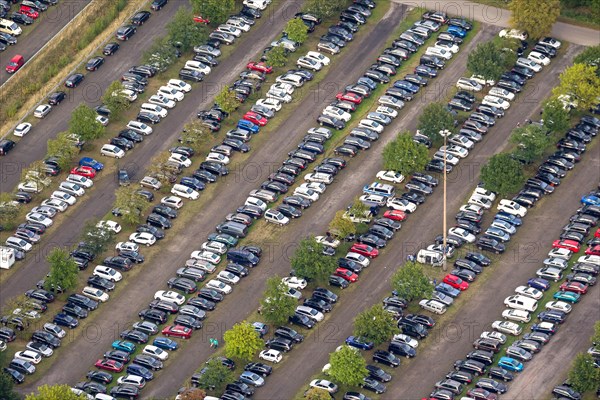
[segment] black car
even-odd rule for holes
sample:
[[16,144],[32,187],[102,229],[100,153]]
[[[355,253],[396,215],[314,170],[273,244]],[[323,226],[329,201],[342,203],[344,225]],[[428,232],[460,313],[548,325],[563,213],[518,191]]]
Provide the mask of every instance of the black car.
[[273,181],[266,181],[262,183],[261,188],[262,189],[273,191],[280,194],[285,193],[288,191],[288,187],[284,184],[279,182]]
[[168,2],[168,0],[153,0],[151,7],[152,10],[157,11],[163,8]]
[[33,341],[37,341],[42,343],[54,349],[60,347],[61,343],[60,339],[48,332],[41,330],[33,332],[31,338]]
[[54,302],[55,298],[53,294],[43,289],[32,289],[25,292],[25,296],[34,299],[47,303]]
[[304,197],[293,195],[295,196],[288,196],[283,199],[283,204],[289,205],[298,208],[303,209],[308,208],[311,204],[310,200],[303,198]]
[[126,271],[130,270],[133,266],[133,264],[131,260],[127,258],[119,256],[111,256],[113,257],[108,257],[104,259],[103,265],[116,269]]
[[564,312],[556,310],[547,310],[539,313],[537,317],[540,321],[547,322],[562,324],[566,320],[567,314]]
[[247,364],[246,364],[244,368],[244,371],[248,371],[253,372],[259,375],[264,377],[269,376],[272,372],[272,367],[263,363],[259,362],[252,362]]
[[84,79],[84,75],[79,73],[76,73],[72,75],[65,81],[65,86],[69,88],[74,88],[78,86]]
[[315,324],[315,322],[311,319],[303,315],[302,315],[295,313],[295,314],[289,317],[289,322],[303,327],[307,329],[311,329]]
[[139,397],[139,388],[135,386],[131,385],[125,385],[127,384],[121,385],[120,384],[110,389],[110,395],[116,398],[125,398],[130,399]]
[[198,169],[192,174],[194,178],[196,178],[201,181],[205,183],[212,183],[216,182],[217,178],[218,177],[214,174],[206,170],[202,169]]
[[6,367],[4,369],[3,367],[3,372],[7,375],[12,379],[14,383],[19,384],[23,383],[25,380],[25,375],[20,372],[12,368]]
[[230,272],[239,277],[243,277],[247,276],[249,272],[247,268],[245,266],[235,263],[229,263],[224,270]]
[[103,49],[103,55],[108,56],[112,55],[117,51],[119,50],[120,46],[119,44],[115,42],[111,42],[111,43],[106,44],[104,48]]
[[151,14],[150,12],[146,11],[141,11],[137,13],[131,18],[130,22],[135,25],[142,25],[150,18]]
[[336,275],[330,275],[329,279],[328,280],[328,284],[331,286],[339,287],[340,289],[344,289],[348,287],[349,286],[349,282],[343,278]]
[[374,392],[378,394],[384,393],[386,390],[386,386],[379,382],[375,379],[369,376],[368,376],[363,379],[363,382],[359,384],[362,387],[366,389]]
[[201,329],[203,326],[202,321],[198,318],[195,317],[191,315],[179,315],[174,319],[174,324],[184,326],[193,329]]
[[163,230],[147,224],[142,224],[137,227],[136,232],[143,233],[149,233],[153,235],[157,240],[159,240],[164,238],[164,232]]
[[98,370],[92,370],[94,371],[89,371],[86,376],[89,379],[93,381],[98,382],[102,384],[109,384],[112,382],[113,378],[111,374],[107,372]]
[[254,394],[255,390],[254,388],[240,381],[235,381],[226,385],[226,391],[232,392],[236,392],[241,394],[244,396],[250,397]]
[[151,213],[147,218],[146,223],[152,226],[153,226],[164,229],[170,229],[172,226],[171,222],[167,219],[161,215],[153,213]]
[[94,57],[88,61],[85,68],[89,71],[96,71],[104,62],[105,61],[103,57]]
[[114,290],[115,286],[115,283],[111,281],[96,275],[92,275],[88,278],[87,283],[88,285],[102,290],[105,291],[110,291]]
[[135,146],[134,142],[131,141],[127,139],[120,137],[110,138],[112,139],[108,142],[111,144],[118,147],[124,151],[127,151],[131,149]]
[[258,9],[249,7],[244,5],[240,12],[241,15],[246,16],[252,19],[260,19],[262,16],[262,14]]
[[200,297],[208,300],[214,302],[219,302],[223,300],[224,296],[220,293],[214,290],[206,288],[202,288],[198,290],[198,297]]
[[518,66],[514,66],[511,70],[510,72],[517,74],[522,77],[526,79],[530,79],[534,77],[535,72],[532,70],[526,67]]
[[48,98],[48,103],[51,105],[57,105],[61,103],[62,101],[66,99],[66,93],[62,91],[58,91],[51,94]]
[[491,260],[487,257],[480,253],[472,252],[467,252],[466,256],[465,254],[465,259],[469,261],[473,262],[483,267],[491,265]]
[[300,210],[293,206],[286,204],[282,204],[278,206],[277,205],[276,210],[277,210],[289,218],[297,218],[301,216],[302,214],[301,210]]
[[[207,161],[203,161],[200,165],[199,169],[202,169],[219,176],[227,175],[229,172],[228,168],[222,164],[215,162]],[[200,179],[202,178],[197,178]]]
[[179,71],[179,77],[180,79],[194,82],[201,82],[204,78],[205,75],[199,71],[187,69],[184,68]]
[[390,367],[394,368],[399,366],[401,361],[398,357],[391,353],[387,351],[383,350],[376,350],[373,355],[373,360],[375,363],[379,363],[390,366]]
[[291,328],[284,326],[280,326],[282,327],[277,328],[274,333],[275,337],[277,337],[289,340],[293,342],[298,343],[302,342],[304,340],[304,336],[299,333],[295,330]]
[[62,312],[63,312],[74,317],[82,319],[82,318],[86,318],[88,315],[88,311],[79,306],[72,303],[67,303],[66,305],[62,307]]
[[127,340],[132,341],[136,343],[141,344],[147,343],[148,339],[148,335],[146,333],[136,330],[125,330],[120,333],[120,337]]
[[34,20],[34,19],[23,14],[15,12],[16,13],[11,13],[6,16],[8,20],[9,19],[13,21],[18,24],[25,25],[29,25],[33,24]]
[[510,372],[503,368],[499,367],[491,366],[487,375],[491,378],[499,379],[504,381],[506,382],[511,381],[514,379],[514,375]]

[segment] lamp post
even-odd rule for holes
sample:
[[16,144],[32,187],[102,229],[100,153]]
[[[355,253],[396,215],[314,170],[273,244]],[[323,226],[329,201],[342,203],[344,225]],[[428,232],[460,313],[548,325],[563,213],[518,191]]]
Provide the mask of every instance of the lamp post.
[[447,259],[446,255],[447,247],[447,224],[446,220],[447,210],[447,137],[452,133],[448,130],[443,130],[439,132],[444,139],[444,152],[443,175],[443,216],[442,214],[443,222],[443,266],[442,264],[443,271],[447,271]]

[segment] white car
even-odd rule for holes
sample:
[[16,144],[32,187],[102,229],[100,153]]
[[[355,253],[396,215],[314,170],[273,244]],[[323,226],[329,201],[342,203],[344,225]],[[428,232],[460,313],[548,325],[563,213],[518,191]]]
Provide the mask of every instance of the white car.
[[324,193],[327,187],[324,183],[312,182],[306,182],[301,184],[299,187],[302,188],[310,189],[320,194]]
[[93,186],[93,181],[90,179],[80,175],[70,174],[69,174],[66,179],[67,182],[74,183],[85,188],[89,188]]
[[322,54],[316,51],[309,51],[306,55],[307,58],[310,58],[326,66],[330,64],[330,59]]
[[485,209],[489,209],[492,207],[492,203],[488,198],[480,196],[481,195],[473,195],[469,198],[468,202],[469,204],[473,204],[481,207]]
[[128,89],[123,89],[119,91],[121,92],[119,93],[115,92],[114,91],[112,95],[116,97],[120,94],[121,95],[125,97],[129,102],[135,102],[133,101],[137,100],[137,93],[132,90]]
[[531,318],[529,312],[522,310],[511,309],[507,309],[503,311],[502,316],[504,319],[513,321],[526,323],[530,322]]
[[570,313],[572,309],[571,305],[565,302],[561,301],[551,301],[547,303],[546,302],[545,308],[548,310],[553,310],[562,311],[566,313]]
[[322,114],[339,119],[345,122],[349,122],[351,118],[351,114],[347,112],[340,108],[333,106],[327,106],[324,110],[323,108]]
[[314,71],[318,71],[322,69],[323,68],[323,64],[322,63],[311,58],[307,57],[303,56],[305,57],[300,57],[297,61],[297,65],[301,68],[306,68]]
[[241,278],[232,273],[227,271],[220,271],[216,278],[222,282],[230,285],[234,285],[238,283],[239,283],[240,279]]
[[171,154],[168,160],[176,163],[186,168],[190,167],[192,163],[191,159],[190,159],[186,156],[182,154],[176,153],[171,153]]
[[[117,383],[120,384],[127,385],[131,385],[136,387],[139,389],[143,389],[141,388],[145,387],[146,382],[144,378],[140,376],[128,374],[129,375],[122,376],[118,378]],[[96,399],[100,400],[97,396]]]
[[228,157],[222,154],[218,153],[210,152],[207,156],[205,160],[207,161],[211,161],[223,164],[225,165],[229,164],[230,160]]
[[27,182],[22,182],[18,184],[18,190],[30,193],[37,193],[41,192],[44,188],[44,184],[33,181],[25,181]]
[[491,228],[495,228],[500,230],[508,234],[508,235],[512,235],[516,233],[516,227],[515,227],[507,222],[502,220],[494,220],[490,225]]
[[330,174],[324,173],[310,173],[304,176],[305,181],[310,182],[319,183],[330,184],[334,181],[334,176]]
[[52,107],[48,104],[42,104],[37,107],[34,112],[34,116],[38,118],[43,118],[51,111]]
[[198,199],[200,194],[195,190],[191,188],[184,185],[179,184],[175,184],[172,188],[171,193],[176,196],[168,196],[171,197],[181,197],[185,198],[189,200],[196,200]]
[[192,252],[190,257],[194,259],[206,261],[216,265],[217,263],[218,265],[221,260],[221,256],[212,252],[203,250],[199,250]]
[[366,257],[358,253],[352,252],[347,252],[344,258],[346,258],[359,264],[364,268],[367,268],[370,264],[370,260]]
[[84,195],[85,191],[82,187],[77,184],[70,182],[69,182],[64,181],[59,184],[59,190],[61,190],[75,196],[80,197]]
[[442,303],[436,300],[430,299],[432,300],[424,299],[419,302],[420,307],[436,314],[442,314],[446,312],[446,306]]
[[373,130],[377,133],[379,134],[383,132],[384,128],[385,127],[381,124],[373,120],[369,119],[362,119],[359,123],[358,127],[365,127]]
[[150,246],[154,245],[156,242],[156,237],[153,235],[149,233],[145,232],[135,232],[137,233],[132,233],[129,237],[129,241],[139,244]]
[[13,135],[18,137],[22,137],[26,135],[31,129],[33,124],[29,123],[22,123],[17,126],[13,132]]
[[208,251],[221,255],[225,254],[227,251],[227,246],[224,244],[220,242],[214,241],[206,241],[208,242],[204,242],[201,246],[202,249]]
[[389,199],[388,198],[381,195],[373,194],[364,194],[359,197],[359,200],[363,203],[370,205],[374,204],[380,207],[384,206]]
[[543,260],[543,265],[546,266],[558,268],[562,270],[566,270],[568,267],[568,261],[562,258],[548,258]]
[[269,98],[285,103],[289,103],[292,101],[292,97],[288,94],[282,91],[277,91],[269,90],[266,95],[269,100]]
[[211,70],[211,68],[207,65],[197,61],[189,60],[188,60],[184,66],[185,69],[190,69],[196,71],[197,71],[206,75],[210,74]]
[[158,347],[151,345],[146,345],[142,351],[143,354],[146,354],[158,359],[162,361],[167,360],[169,356],[168,352]]
[[103,303],[109,300],[109,295],[103,291],[97,288],[87,286],[82,289],[82,294],[87,297],[92,299],[93,300],[98,301]]
[[561,258],[566,260],[570,259],[573,253],[572,251],[567,249],[561,248],[554,248],[548,253],[548,257],[555,258]]
[[202,260],[192,259],[190,259],[186,261],[185,266],[187,267],[191,267],[199,269],[207,273],[214,273],[216,269],[216,265],[213,264],[209,262]]
[[482,215],[485,209],[482,206],[471,203],[467,203],[469,204],[463,205],[461,206],[459,210],[462,211],[475,213],[479,215]]
[[504,37],[516,39],[525,41],[528,37],[528,35],[526,31],[515,29],[504,29],[499,32],[499,37]]
[[171,86],[162,86],[157,90],[157,95],[169,100],[171,102],[173,102],[172,106],[167,108],[171,108],[175,107],[175,102],[183,101],[184,97],[184,93],[181,91]]
[[544,37],[538,41],[538,43],[546,46],[550,46],[556,49],[559,49],[561,46],[561,42],[551,37]]
[[267,203],[266,203],[262,200],[252,196],[249,196],[246,200],[244,204],[245,205],[251,205],[260,209],[264,212],[267,208]]
[[176,102],[165,97],[157,94],[152,96],[147,100],[149,103],[156,104],[163,107],[170,109],[174,108],[176,106]]
[[14,358],[22,360],[27,361],[33,364],[37,364],[42,360],[42,356],[38,353],[34,351],[30,350],[25,350],[23,351],[19,351],[15,353]]
[[181,80],[177,79],[170,79],[167,84],[167,86],[171,87],[179,91],[181,91],[187,93],[191,91],[192,89],[191,85]]
[[300,75],[288,72],[284,74],[277,77],[275,81],[278,82],[290,84],[296,87],[300,87],[304,85],[304,78]]
[[119,242],[115,245],[115,249],[118,251],[135,251],[135,252],[139,251],[139,247],[140,246],[135,243],[131,242]]
[[270,91],[274,92],[278,91],[282,91],[290,95],[294,93],[295,89],[295,87],[290,84],[286,83],[279,82],[279,83],[272,84],[269,90]]
[[398,184],[404,181],[405,177],[399,172],[389,170],[387,171],[380,171],[376,174],[376,178],[386,181],[392,182]]
[[116,146],[109,144],[104,144],[101,149],[100,152],[101,155],[119,159],[125,156],[125,152],[123,150]]
[[494,321],[492,324],[492,328],[498,331],[499,332],[509,334],[515,336],[519,336],[522,332],[522,328],[517,324],[513,322],[507,321]]
[[550,64],[550,58],[541,53],[536,51],[532,51],[527,57],[529,59],[541,65],[546,66]]
[[282,278],[282,282],[286,285],[291,288],[298,289],[303,289],[307,286],[307,282],[305,279],[297,277],[291,276],[293,277],[286,277]]
[[318,388],[326,391],[332,394],[337,392],[339,387],[335,384],[327,380],[321,379],[316,379],[312,381],[311,381],[309,385],[312,388]]
[[386,95],[382,96],[378,99],[378,104],[386,106],[393,107],[398,110],[402,109],[405,105],[403,101],[394,97]]
[[61,200],[57,199],[50,198],[45,200],[41,203],[41,206],[45,206],[53,208],[59,212],[63,212],[67,209],[69,205],[68,203]]
[[162,186],[162,184],[157,178],[149,176],[144,176],[140,181],[140,185],[144,187],[153,189],[154,190],[159,190]]
[[110,220],[100,220],[96,225],[96,227],[101,228],[109,229],[115,233],[119,233],[122,229],[121,225],[114,221]]
[[445,152],[441,150],[439,150],[434,154],[433,159],[438,159],[444,161],[444,159],[446,160],[447,164],[449,164],[453,166],[455,166],[459,163],[460,159],[457,157],[453,155],[448,152]]
[[232,292],[232,287],[218,280],[214,279],[209,281],[208,281],[205,286],[207,288],[212,289],[224,295],[229,294]]
[[515,94],[503,88],[495,87],[494,87],[490,89],[489,94],[490,95],[502,98],[508,101],[513,101],[515,97]]
[[122,278],[122,274],[112,268],[100,265],[97,265],[93,271],[93,275],[95,275],[113,282],[117,282],[121,280]]
[[282,103],[278,100],[273,98],[260,98],[256,103],[256,104],[267,108],[273,111],[280,111],[282,107]]
[[333,248],[337,248],[341,243],[340,240],[336,239],[332,236],[328,236],[315,236],[315,238],[314,238],[317,243],[325,245]]
[[528,58],[525,58],[521,57],[517,59],[516,64],[516,65],[528,68],[534,71],[535,72],[539,72],[542,70],[542,66],[538,64],[534,61]]
[[316,322],[321,322],[324,318],[324,314],[317,310],[313,308],[308,306],[300,305],[301,306],[297,306],[295,312],[298,314],[303,315],[311,319]]
[[439,148],[439,152],[442,152],[446,151],[447,153],[459,158],[462,159],[467,157],[469,153],[468,150],[462,147],[453,144],[445,146],[442,146]]
[[272,349],[267,349],[269,350],[262,350],[259,354],[259,358],[266,361],[274,363],[279,363],[282,359],[282,354],[280,351]]
[[380,113],[389,117],[393,119],[397,117],[398,115],[398,111],[390,107],[383,105],[379,105],[376,110],[377,113]]
[[482,104],[485,105],[492,106],[506,110],[510,107],[510,103],[506,100],[499,97],[490,95],[486,95],[482,100]]
[[459,227],[454,227],[449,229],[448,233],[459,237],[468,243],[474,243],[476,239],[476,236],[464,229]]
[[451,53],[455,54],[459,52],[459,47],[457,44],[446,41],[441,40],[435,42],[435,47],[441,48],[451,52]]
[[27,343],[26,348],[40,354],[41,356],[46,358],[51,356],[53,355],[53,351],[50,347],[39,342],[38,342],[31,341]]
[[416,211],[417,205],[405,199],[397,198],[398,197],[388,198],[386,206],[393,210],[398,210],[409,213]]
[[506,342],[507,338],[505,335],[499,332],[493,331],[485,331],[481,333],[480,338],[485,339],[490,339],[495,340],[503,344]]
[[181,209],[184,205],[183,201],[180,197],[174,196],[168,196],[161,198],[160,203],[175,209]]
[[270,0],[243,0],[243,4],[251,8],[262,10],[266,9],[267,5],[270,4]]
[[30,222],[33,222],[40,223],[47,227],[51,226],[54,222],[49,218],[39,213],[31,212],[26,215],[26,220]]
[[185,301],[186,300],[184,296],[174,291],[168,291],[160,290],[155,293],[154,298],[154,299],[159,300],[163,300],[172,302],[178,305],[182,305]]
[[456,86],[458,88],[464,90],[477,92],[481,91],[483,87],[482,84],[481,84],[476,81],[472,79],[462,77],[457,81]]
[[108,117],[101,115],[97,115],[95,119],[95,120],[103,126],[107,126],[108,125],[110,121],[108,118]]
[[293,194],[309,200],[312,202],[317,201],[319,198],[319,194],[316,192],[310,189],[302,188],[299,187],[295,189]]
[[492,202],[496,200],[496,194],[481,187],[477,187],[473,192],[473,195],[478,195],[486,198]]
[[227,25],[229,25],[241,30],[241,31],[246,32],[250,31],[251,26],[241,20],[235,19],[233,17],[231,18],[224,23]]
[[494,86],[496,82],[494,81],[496,80],[486,80],[483,76],[479,75],[472,75],[469,79],[474,81],[479,84],[483,86]]
[[596,264],[596,265],[600,264],[600,256],[596,255],[583,255],[585,256],[580,256],[577,261],[577,262],[581,263]]
[[418,347],[419,343],[417,340],[407,335],[403,334],[396,334],[392,337],[392,341],[403,343],[404,343],[415,349]]
[[152,134],[153,130],[153,128],[144,123],[138,121],[130,120],[126,126],[126,127],[146,136]]
[[496,210],[505,212],[509,214],[517,216],[521,218],[527,214],[527,209],[519,204],[513,201],[506,199],[501,199]]
[[522,295],[538,300],[543,296],[543,292],[537,289],[527,286],[520,286],[515,289],[515,293]]

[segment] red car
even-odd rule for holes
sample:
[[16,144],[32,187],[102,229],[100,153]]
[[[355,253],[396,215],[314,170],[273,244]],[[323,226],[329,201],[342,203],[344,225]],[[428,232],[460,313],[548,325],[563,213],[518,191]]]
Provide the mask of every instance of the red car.
[[356,282],[358,279],[358,275],[355,273],[347,269],[343,268],[337,268],[334,275],[341,277],[347,281],[350,282]]
[[96,175],[96,171],[91,167],[84,166],[80,166],[72,169],[70,172],[72,174],[83,176],[87,178],[93,179]]
[[250,111],[249,110],[242,118],[260,126],[264,126],[267,124],[268,120],[264,117],[254,112]]
[[273,68],[265,63],[263,62],[256,62],[250,61],[252,62],[248,62],[247,67],[248,69],[263,72],[269,74],[273,72]]
[[207,18],[203,18],[203,17],[199,15],[195,15],[193,18],[193,21],[198,23],[209,24],[210,22],[211,21]]
[[118,361],[110,359],[100,359],[95,363],[95,367],[105,370],[118,373],[123,371],[124,367],[124,364]]
[[25,63],[24,57],[21,55],[15,55],[9,62],[5,68],[7,73],[14,73],[20,69]]
[[600,237],[600,229],[599,227],[595,233],[594,232],[594,237]]
[[354,93],[348,92],[344,93],[339,93],[335,96],[339,100],[347,101],[351,102],[355,104],[360,104],[362,101],[362,97]]
[[588,285],[580,282],[565,282],[560,286],[560,290],[574,292],[580,294],[586,294],[588,289]]
[[33,19],[37,19],[39,16],[39,12],[30,7],[22,5],[20,8],[19,13],[23,14]]
[[378,250],[370,246],[365,244],[356,243],[350,248],[350,250],[348,251],[357,253],[369,258],[373,258],[377,257],[379,253]]
[[552,245],[553,248],[563,248],[572,251],[576,253],[580,251],[580,244],[577,242],[573,240],[566,239],[564,240],[555,240]]
[[600,245],[594,245],[596,246],[589,247],[585,252],[586,255],[595,255],[600,256]]
[[407,217],[406,213],[400,210],[388,210],[384,213],[383,217],[394,220],[399,221],[404,221]]
[[469,285],[468,283],[457,276],[450,274],[449,274],[444,277],[443,282],[453,287],[462,291],[468,289]]
[[187,339],[191,338],[192,330],[191,328],[186,327],[179,325],[170,325],[172,326],[168,326],[162,330],[162,334],[166,336],[167,337],[171,336],[180,338]]

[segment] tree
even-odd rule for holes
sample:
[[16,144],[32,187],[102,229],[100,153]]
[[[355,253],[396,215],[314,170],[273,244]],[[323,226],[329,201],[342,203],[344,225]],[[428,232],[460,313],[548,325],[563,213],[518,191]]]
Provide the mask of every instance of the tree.
[[185,125],[181,134],[181,143],[186,146],[190,147],[196,151],[199,151],[202,145],[208,141],[208,139],[212,137],[209,130],[198,120],[193,120]]
[[234,112],[239,106],[239,102],[236,97],[235,92],[228,89],[228,87],[224,87],[215,98],[215,102],[218,104],[221,109],[230,114]]
[[341,210],[337,211],[334,217],[329,224],[329,231],[333,234],[341,238],[345,238],[352,234],[356,234],[356,226],[353,222],[343,216],[345,211]]
[[543,108],[542,117],[544,126],[552,132],[555,133],[561,133],[566,132],[570,125],[570,117],[569,112],[557,98],[552,98],[544,104]]
[[302,240],[297,247],[291,260],[291,265],[296,275],[302,277],[320,282],[326,281],[330,275],[334,272],[337,267],[335,258],[326,256],[322,254],[323,246],[315,241],[314,237],[309,237]]
[[199,387],[209,390],[221,393],[227,384],[232,382],[234,379],[232,371],[224,365],[220,360],[213,358],[208,361],[205,368],[204,368],[199,380]]
[[367,376],[368,372],[366,368],[366,362],[358,350],[344,344],[340,350],[330,354],[330,367],[328,374],[332,377],[334,381],[347,385],[356,386],[363,382],[363,379]]
[[576,108],[584,112],[597,104],[597,100],[600,95],[600,77],[597,75],[598,67],[584,64],[575,64],[567,69],[560,75],[560,84],[552,90],[553,95],[558,96],[564,95],[574,97],[575,102],[577,103]]
[[531,38],[538,39],[545,35],[549,34],[560,13],[560,0],[539,0],[535,1],[525,0],[512,0],[509,5],[512,15],[510,24],[516,28],[524,30],[528,32]]
[[474,51],[469,53],[467,63],[467,68],[472,74],[481,76],[487,80],[498,80],[504,71],[516,62],[515,41],[508,39],[498,39],[491,41],[485,42],[478,44]]
[[530,124],[522,127],[514,129],[510,138],[510,142],[518,145],[513,153],[527,162],[532,162],[540,158],[543,154],[546,148],[550,143],[550,138],[544,128],[537,125]]
[[392,289],[398,293],[398,296],[408,301],[423,298],[427,298],[432,295],[434,288],[428,276],[426,276],[421,265],[415,262],[407,262],[397,270],[391,278],[391,283]]
[[287,56],[286,52],[284,48],[280,46],[274,46],[266,55],[266,63],[271,66],[276,67],[281,67],[285,65],[287,61]]
[[39,187],[44,188],[48,182],[48,178],[45,171],[46,165],[42,160],[36,160],[30,164],[28,168],[23,170],[21,177],[22,181],[30,181],[35,183]]
[[369,207],[362,202],[358,196],[357,195],[354,199],[352,204],[348,210],[350,214],[357,216],[363,216],[369,211]]
[[96,120],[97,114],[92,108],[82,103],[72,112],[70,121],[69,122],[69,131],[80,136],[84,140],[93,140],[101,137],[104,132],[104,126]]
[[143,63],[151,65],[155,67],[160,71],[165,71],[168,67],[174,63],[177,57],[177,53],[176,49],[167,36],[162,36],[157,39],[147,51],[143,53],[142,59]]
[[24,400],[78,400],[87,399],[87,394],[79,395],[75,394],[71,389],[69,385],[63,384],[57,384],[52,386],[48,385],[43,385],[37,388],[38,394],[34,394],[32,393],[26,396]]
[[500,153],[492,156],[489,160],[482,168],[480,178],[484,185],[485,189],[498,193],[499,196],[506,196],[507,194],[517,192],[523,185],[525,178],[523,171],[522,164],[507,153]]
[[[581,64],[586,64],[591,66],[600,67],[600,50],[600,45],[595,45],[597,46],[588,47],[578,55],[574,59],[574,63]],[[596,71],[597,75],[600,73],[600,69],[599,67]]]
[[3,226],[8,229],[8,224],[13,222],[17,217],[19,213],[19,206],[13,203],[14,199],[13,194],[6,192],[2,192],[0,195],[0,220]]
[[146,207],[148,203],[146,199],[137,193],[137,188],[134,186],[120,186],[115,193],[115,197],[114,207],[119,209],[122,214],[123,221],[133,225],[139,223],[141,220],[142,212]]
[[288,322],[288,318],[295,313],[296,301],[295,299],[287,295],[288,289],[287,285],[284,284],[279,276],[275,275],[267,279],[266,287],[261,304],[262,315],[267,322],[274,325],[284,325]]
[[311,388],[307,391],[305,396],[306,400],[331,400],[331,398],[330,394],[326,391],[318,388]]
[[417,128],[420,132],[430,138],[433,143],[436,144],[440,143],[442,138],[440,132],[447,130],[453,133],[455,132],[455,125],[454,127],[455,118],[446,107],[446,105],[440,102],[435,103],[431,103],[425,107],[421,116],[420,116]]
[[181,394],[180,392],[179,399],[182,400],[202,400],[206,397],[206,393],[204,390],[197,388],[186,388]]
[[[208,32],[205,25],[194,22],[193,18],[190,17],[189,10],[184,7],[178,8],[178,10],[172,20],[167,25],[167,30],[171,43],[180,45],[182,51],[186,52],[192,49],[196,45],[203,43],[208,37]],[[221,3],[226,3],[226,1],[221,1]]]
[[375,305],[372,307],[365,310],[357,315],[354,321],[354,335],[373,342],[376,346],[390,340],[394,334],[399,333],[397,323],[393,316],[379,305]]
[[70,133],[65,131],[66,132],[60,132],[55,139],[48,140],[47,145],[47,157],[57,157],[59,165],[62,170],[66,170],[70,168],[71,163],[79,151],[73,144],[73,142],[70,138]]
[[120,81],[113,81],[106,90],[102,98],[102,101],[107,108],[111,111],[111,118],[118,118],[119,115],[131,105],[131,103],[128,99],[123,92],[123,87]]
[[220,24],[226,21],[229,15],[233,13],[235,8],[235,0],[190,0],[194,13],[200,14],[201,16],[210,20],[212,24]]
[[294,18],[289,20],[284,31],[286,32],[289,39],[298,43],[302,43],[306,41],[308,37],[308,28],[306,24],[299,18]]
[[387,144],[384,148],[383,153],[384,169],[400,172],[406,176],[412,175],[414,172],[423,170],[429,161],[429,156],[428,149],[422,144],[414,142],[409,132],[402,132],[392,141]]
[[55,288],[59,287],[66,291],[75,288],[77,284],[78,267],[76,262],[71,258],[67,249],[64,248],[54,247],[46,258],[50,266],[50,270],[49,275],[45,282],[46,289],[54,287]]
[[19,394],[13,391],[14,383],[12,378],[6,373],[2,371],[0,374],[0,395],[3,400],[20,400],[21,398]]
[[594,346],[600,346],[600,321],[596,321],[594,325],[594,333],[591,339],[592,342]]
[[226,357],[235,357],[246,361],[250,361],[254,357],[256,353],[264,347],[264,342],[251,324],[247,321],[243,321],[236,324],[224,334],[225,348]]
[[568,377],[570,383],[573,387],[573,389],[581,393],[597,389],[600,385],[600,368],[594,368],[594,359],[591,354],[583,353],[578,353],[575,358],[573,365],[569,372]]
[[99,254],[107,250],[109,244],[113,241],[115,234],[113,230],[97,226],[98,220],[92,220],[86,222],[82,231],[81,240],[86,243],[86,247],[95,254]]
[[320,18],[328,18],[332,17],[344,9],[346,5],[346,1],[342,0],[308,0],[303,8],[304,11],[311,13]]
[[166,175],[170,174],[171,170],[168,163],[171,155],[168,151],[163,151],[155,156],[151,164],[148,169],[152,174]]

